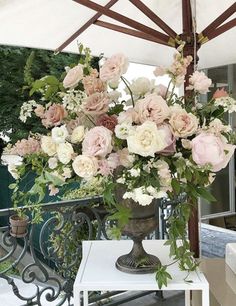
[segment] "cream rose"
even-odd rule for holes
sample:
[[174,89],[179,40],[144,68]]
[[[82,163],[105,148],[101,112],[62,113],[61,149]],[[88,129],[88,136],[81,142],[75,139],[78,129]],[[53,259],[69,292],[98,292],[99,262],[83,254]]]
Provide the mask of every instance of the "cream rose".
[[166,118],[167,119],[169,117],[170,111],[168,106],[165,100],[160,96],[154,93],[154,94],[147,95],[144,99],[137,101],[137,102],[135,106],[135,111],[137,112],[138,116],[140,122],[143,123],[148,120],[151,121],[155,122],[157,124],[162,124]]
[[86,179],[90,179],[91,178],[97,174],[98,164],[98,162],[96,158],[94,157],[84,155],[80,155],[76,157],[72,164],[73,169],[76,174],[81,177]]
[[127,139],[128,149],[130,153],[135,153],[142,156],[153,156],[154,158],[154,154],[158,151],[160,151],[165,148],[166,144],[164,140],[165,135],[160,131],[159,132],[155,123],[150,121],[147,121],[141,125],[136,127],[135,131],[128,136]]
[[172,113],[169,122],[172,131],[175,137],[187,137],[193,135],[197,130],[199,121],[197,117],[191,113],[187,113],[186,110],[180,108],[176,108]]
[[42,136],[41,141],[41,147],[43,152],[50,156],[52,156],[56,154],[56,144],[53,142],[52,137],[48,136]]
[[57,153],[58,159],[61,163],[66,164],[68,164],[71,160],[73,156],[74,153],[73,148],[71,144],[66,142],[67,143],[59,143],[57,146]]
[[75,144],[76,143],[78,143],[82,141],[84,137],[85,131],[84,126],[77,126],[73,131],[71,135],[71,142]]
[[78,64],[78,65],[74,67],[68,71],[66,76],[63,81],[63,86],[66,88],[70,88],[75,87],[78,83],[83,77],[83,66],[80,64]]

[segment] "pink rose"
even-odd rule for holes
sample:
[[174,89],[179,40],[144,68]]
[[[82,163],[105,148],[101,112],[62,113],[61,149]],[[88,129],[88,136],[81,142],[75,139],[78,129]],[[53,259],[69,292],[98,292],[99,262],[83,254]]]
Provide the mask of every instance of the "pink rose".
[[98,126],[93,128],[86,133],[82,144],[82,148],[83,154],[91,156],[105,157],[108,153],[111,153],[112,149],[111,140],[112,142],[111,131],[106,128],[102,126]]
[[164,140],[166,143],[166,147],[162,150],[157,153],[160,153],[162,155],[170,155],[176,152],[176,140],[173,134],[169,125],[167,124],[163,124],[163,125],[158,127],[158,131],[163,134],[164,134]]
[[150,94],[145,97],[145,98],[138,101],[137,102],[135,106],[135,110],[138,114],[139,122],[143,123],[146,121],[152,121],[156,123],[157,125],[163,123],[165,119],[167,119],[170,113],[169,108],[166,102],[162,97],[157,95],[158,94]]
[[219,89],[217,89],[213,95],[213,99],[215,99],[224,97],[228,97],[229,95],[225,89],[223,88]]
[[117,117],[116,115],[112,115],[110,116],[106,114],[103,115],[102,115],[97,119],[96,124],[96,125],[101,126],[103,126],[112,131],[114,131],[116,125],[118,124]]
[[63,106],[59,104],[55,104],[55,103],[51,105],[48,110],[45,111],[42,121],[42,123],[46,128],[54,126],[57,126],[61,124],[63,119],[67,116],[67,113]]
[[212,164],[212,171],[216,172],[226,167],[235,150],[235,145],[228,144],[224,142],[221,138],[212,134],[203,132],[195,137],[192,141],[192,156],[195,163],[201,166],[208,164]]
[[92,73],[89,75],[84,77],[82,81],[84,88],[85,92],[87,95],[91,95],[96,92],[101,92],[105,91],[105,84],[101,79],[97,78],[98,73],[96,69],[93,69]]
[[132,124],[133,122],[138,123],[138,115],[136,111],[135,112],[134,108],[131,108],[127,109],[127,110],[120,113],[117,119],[118,119],[118,123],[121,124],[125,122],[125,123],[129,123]]
[[94,116],[103,114],[107,112],[108,110],[108,106],[110,101],[108,96],[104,93],[95,93],[85,99],[83,105],[83,109],[85,113],[90,115],[94,115]]
[[173,108],[173,111],[171,117],[169,121],[172,131],[175,137],[187,137],[192,135],[197,131],[198,125],[199,122],[197,117],[191,113],[187,113],[186,110],[179,108]]
[[202,72],[196,71],[190,76],[189,80],[189,84],[190,84],[187,88],[187,89],[192,90],[194,90],[200,93],[201,94],[205,94],[207,93],[209,88],[212,83],[211,79],[210,79]]
[[118,81],[122,74],[123,74],[127,71],[128,67],[128,60],[123,54],[119,53],[112,56],[111,58],[107,59],[103,65],[100,70],[100,76],[101,80],[105,82],[108,81],[114,82]]
[[76,86],[83,77],[83,66],[80,64],[78,64],[78,65],[69,70],[63,81],[63,86],[66,88],[72,88]]

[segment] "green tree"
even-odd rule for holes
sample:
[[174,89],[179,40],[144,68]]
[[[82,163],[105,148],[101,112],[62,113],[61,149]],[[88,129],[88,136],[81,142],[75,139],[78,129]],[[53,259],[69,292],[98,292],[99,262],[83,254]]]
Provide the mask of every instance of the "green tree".
[[[52,74],[59,78],[65,72],[64,67],[78,63],[79,59],[79,55],[75,54],[62,53],[55,55],[53,51],[42,50],[4,46],[0,46],[0,69],[1,73],[0,80],[0,132],[1,132],[10,137],[12,143],[15,143],[18,139],[27,138],[30,131],[34,133],[37,132],[42,132],[41,124],[36,120],[27,120],[27,123],[24,123],[19,120],[19,116],[21,105],[26,101],[33,99],[29,95],[27,84],[48,74]],[[95,57],[93,65],[97,67],[98,60]]]

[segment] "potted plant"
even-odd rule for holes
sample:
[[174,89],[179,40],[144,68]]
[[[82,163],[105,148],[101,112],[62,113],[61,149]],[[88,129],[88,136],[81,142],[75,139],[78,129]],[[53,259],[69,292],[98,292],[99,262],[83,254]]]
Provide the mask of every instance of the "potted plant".
[[27,229],[29,221],[29,217],[27,215],[23,215],[16,214],[9,216],[10,230],[10,234],[14,237],[20,238],[26,236],[28,232]]
[[[128,59],[122,54],[117,54],[106,60],[99,72],[90,65],[90,51],[81,46],[80,51],[85,51],[85,55],[77,65],[66,69],[66,74],[60,80],[53,76],[46,76],[33,82],[30,94],[37,92],[40,97],[37,101],[31,100],[24,104],[21,111],[21,119],[27,122],[27,118],[37,116],[47,131],[46,135],[36,134],[17,142],[11,151],[22,156],[22,164],[15,168],[14,173],[18,178],[17,183],[13,186],[15,199],[29,205],[33,204],[36,210],[35,219],[40,218],[40,205],[47,191],[53,196],[72,183],[81,184],[83,188],[93,180],[102,180],[103,189],[102,193],[107,208],[112,214],[117,223],[118,228],[125,231],[128,222],[133,218],[132,209],[123,203],[126,201],[135,203],[139,211],[143,211],[157,199],[168,198],[175,200],[181,194],[185,193],[187,200],[177,204],[169,221],[169,234],[170,256],[177,260],[182,270],[191,271],[196,269],[197,265],[190,251],[186,227],[193,206],[197,205],[198,197],[202,196],[210,201],[214,200],[207,188],[218,171],[226,166],[235,149],[233,133],[225,123],[223,117],[225,112],[235,110],[236,102],[223,90],[218,90],[208,103],[202,105],[198,99],[199,94],[206,94],[212,81],[201,72],[195,71],[189,78],[189,95],[180,97],[175,92],[175,88],[183,84],[187,68],[192,60],[191,56],[184,57],[182,51],[177,52],[170,67],[157,67],[154,73],[155,77],[166,74],[171,78],[168,87],[155,83],[156,81],[141,77],[130,82],[123,77],[128,67]],[[29,169],[35,172],[35,181],[28,193],[22,193],[17,186]],[[171,277],[167,271],[167,267],[159,264],[157,271],[158,283],[160,287]],[[125,90],[129,97],[126,102],[119,91],[118,85],[121,80],[125,85]],[[176,243],[179,239],[183,242],[180,246]],[[144,259],[139,258],[145,266]],[[119,266],[123,265],[119,260]]]

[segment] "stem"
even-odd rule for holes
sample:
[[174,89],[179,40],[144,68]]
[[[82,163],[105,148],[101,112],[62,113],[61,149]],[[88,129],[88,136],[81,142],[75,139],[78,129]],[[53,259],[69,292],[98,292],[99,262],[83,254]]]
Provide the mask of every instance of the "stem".
[[167,99],[169,89],[172,82],[172,80],[170,80],[167,87],[166,93],[164,98],[166,101],[166,97]]
[[121,77],[122,81],[123,81],[127,88],[129,92],[131,99],[133,107],[135,106],[132,92],[128,84],[128,82],[122,75]]

